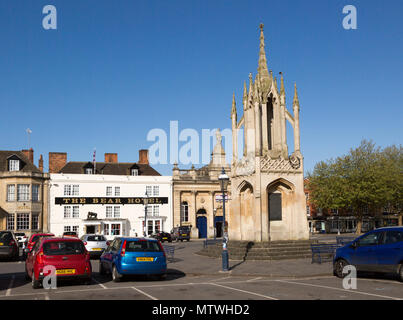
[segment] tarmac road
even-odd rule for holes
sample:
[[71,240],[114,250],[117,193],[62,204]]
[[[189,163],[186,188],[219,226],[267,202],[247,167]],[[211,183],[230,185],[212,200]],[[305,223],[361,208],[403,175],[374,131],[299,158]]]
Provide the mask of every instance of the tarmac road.
[[[238,267],[234,268],[234,272],[220,273],[220,260],[197,256],[191,253],[201,246],[195,242],[174,244],[177,250],[176,259],[168,264],[169,272],[167,279],[162,282],[152,278],[136,277],[128,278],[119,283],[114,283],[109,276],[100,276],[99,271],[99,264],[97,260],[92,260],[93,272],[93,279],[91,284],[85,285],[73,282],[57,282],[57,289],[32,289],[30,281],[25,279],[25,261],[14,262],[0,261],[0,300],[26,300],[92,300],[96,299],[119,300],[256,300],[403,300],[403,284],[392,278],[384,277],[358,278],[357,283],[357,289],[347,290],[343,288],[342,281],[329,273],[321,275],[322,271],[331,270],[331,264],[319,266],[323,269],[308,270],[307,274],[317,271],[317,275],[293,275],[289,273],[260,275],[262,268],[260,264],[255,268],[260,268],[258,274],[253,275],[254,263],[247,261],[243,267],[251,269],[249,273],[235,272]],[[268,269],[272,267],[280,268],[281,264],[295,266],[309,266],[309,261],[294,260],[290,262],[284,261],[265,265]],[[205,266],[209,265],[210,269],[206,268],[205,272],[193,272],[192,268],[196,268],[202,260]],[[240,265],[241,262],[232,261],[231,265]]]

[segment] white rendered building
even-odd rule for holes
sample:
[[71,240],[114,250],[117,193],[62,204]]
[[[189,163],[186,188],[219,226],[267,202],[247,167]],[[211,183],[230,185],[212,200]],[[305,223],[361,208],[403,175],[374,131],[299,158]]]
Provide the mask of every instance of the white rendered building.
[[[81,162],[69,162],[57,173],[50,173],[50,199],[49,230],[57,236],[67,231],[76,231],[80,237],[85,234],[104,234],[107,239],[112,239],[116,236],[143,236],[144,232],[145,211],[147,210],[147,235],[160,231],[165,231],[169,232],[172,228],[172,176],[161,176],[146,163],[120,163],[116,162],[99,163]],[[144,205],[146,197],[148,204]]]

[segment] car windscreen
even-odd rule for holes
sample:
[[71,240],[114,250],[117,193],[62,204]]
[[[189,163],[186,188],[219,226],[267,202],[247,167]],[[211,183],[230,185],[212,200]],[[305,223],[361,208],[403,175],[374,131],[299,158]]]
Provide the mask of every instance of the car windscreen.
[[25,236],[25,234],[23,233],[15,233],[15,236]]
[[180,229],[179,227],[179,232],[184,232],[185,233],[190,232],[190,229],[187,227],[181,227]]
[[38,236],[34,236],[31,241],[31,242],[35,242],[44,237],[49,237],[49,235],[36,235]]
[[77,235],[77,233],[75,232],[65,232],[62,234],[67,235]]
[[85,253],[85,249],[83,243],[78,241],[54,241],[50,242],[47,242],[43,244],[43,251],[45,255],[76,255]]
[[139,240],[141,241],[126,241],[126,252],[161,252],[161,248],[160,247],[156,241],[144,241]]
[[106,241],[106,238],[102,235],[91,235],[93,236],[88,236],[86,241]]
[[4,242],[12,240],[12,234],[9,232],[0,232],[0,242]]

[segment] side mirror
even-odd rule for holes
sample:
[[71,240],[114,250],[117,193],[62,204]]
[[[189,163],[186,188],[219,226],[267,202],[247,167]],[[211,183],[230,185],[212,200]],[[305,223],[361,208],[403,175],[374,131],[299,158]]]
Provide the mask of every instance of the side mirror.
[[351,243],[350,247],[353,249],[356,249],[358,245],[357,242],[352,242],[354,243]]

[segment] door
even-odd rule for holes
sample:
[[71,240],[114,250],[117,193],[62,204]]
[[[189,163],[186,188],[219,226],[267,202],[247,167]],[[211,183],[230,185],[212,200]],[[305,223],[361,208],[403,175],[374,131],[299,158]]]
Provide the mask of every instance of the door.
[[357,240],[357,247],[352,251],[351,256],[352,264],[356,266],[357,270],[364,271],[375,271],[377,267],[377,255],[376,257],[377,248],[380,243],[380,239],[382,235],[382,231],[373,231],[363,236]]
[[89,225],[90,226],[86,226],[86,234],[95,234],[95,226]]
[[377,262],[378,262],[376,271],[391,272],[396,272],[399,263],[403,257],[403,230],[386,230],[381,240],[381,244],[376,248]]
[[197,229],[198,227],[199,233],[199,238],[207,238],[207,218],[204,216],[198,216],[197,218],[196,225]]
[[223,225],[222,220],[223,222],[223,217],[221,216],[216,216],[214,221],[215,227],[216,237],[222,237],[222,229]]

